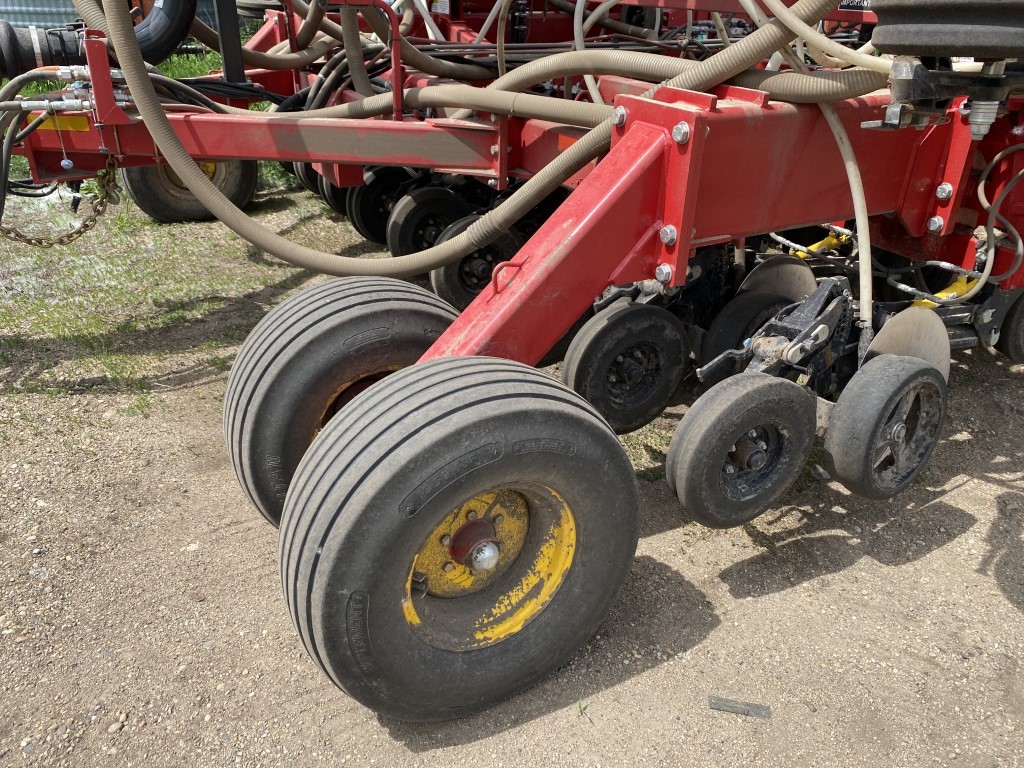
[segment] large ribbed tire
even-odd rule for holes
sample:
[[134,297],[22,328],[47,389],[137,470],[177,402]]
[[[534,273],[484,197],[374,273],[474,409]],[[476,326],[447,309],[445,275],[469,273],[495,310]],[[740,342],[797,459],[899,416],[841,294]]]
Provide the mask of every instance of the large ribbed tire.
[[[614,434],[586,402],[554,380],[527,366],[497,358],[443,358],[404,369],[371,388],[351,403],[343,418],[331,421],[303,459],[287,498],[280,539],[282,579],[287,605],[307,651],[331,680],[358,701],[386,716],[415,721],[444,720],[472,714],[529,687],[562,665],[599,627],[627,574],[637,542],[639,498],[633,470]],[[474,573],[464,562],[480,565]]]
[[816,399],[794,382],[761,373],[743,373],[722,381],[705,392],[683,416],[673,436],[666,458],[666,477],[688,516],[702,524],[715,529],[742,525],[762,513],[793,484],[807,460],[815,437],[816,419]]
[[934,366],[918,358],[885,354],[870,359],[851,379],[841,394],[831,415],[824,441],[826,465],[833,477],[855,494],[877,500],[890,498],[906,488],[927,462],[939,438],[945,414],[947,389],[943,376]]
[[1021,295],[1011,307],[1006,316],[1002,325],[999,338],[995,347],[1015,363],[1024,363],[1024,295]]
[[224,426],[229,455],[238,480],[251,501],[271,523],[278,525],[290,480],[302,456],[326,422],[362,390],[396,370],[414,364],[455,318],[455,311],[427,291],[404,282],[379,278],[350,278],[321,283],[285,301],[260,321],[246,340],[232,368],[225,398]]
[[[156,221],[164,223],[178,223],[202,221],[209,221],[215,218],[195,196],[167,164],[123,168],[121,172],[122,184],[139,209]],[[200,163],[200,167],[217,187],[235,206],[243,209],[249,205],[256,191],[259,172],[258,163],[254,161],[232,160],[217,162]]]
[[156,3],[140,22],[135,25],[135,34],[144,60],[151,64],[159,64],[173,54],[189,34],[189,30],[195,18],[197,9],[197,0],[164,0],[164,2]]

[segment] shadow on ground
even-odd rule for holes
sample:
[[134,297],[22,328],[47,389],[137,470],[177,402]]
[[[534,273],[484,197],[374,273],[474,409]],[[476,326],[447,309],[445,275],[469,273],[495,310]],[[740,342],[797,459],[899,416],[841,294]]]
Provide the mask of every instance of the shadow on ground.
[[447,723],[415,724],[379,718],[390,735],[418,753],[443,747],[471,743],[522,725],[557,710],[576,705],[585,718],[585,703],[588,698],[640,675],[703,642],[721,622],[704,593],[671,568],[647,556],[635,558],[630,575],[612,610],[597,634],[559,671],[534,688],[478,715]]
[[769,532],[750,524],[743,527],[753,542],[763,549],[762,553],[728,567],[719,575],[735,598],[758,597],[780,592],[819,577],[841,572],[864,557],[869,557],[886,566],[901,566],[922,558],[947,545],[968,531],[978,521],[974,516],[937,498],[921,503],[902,497],[886,502],[880,502],[857,512],[851,512],[836,505],[834,496],[812,506],[811,512],[800,511],[801,522],[795,527]]
[[985,539],[989,549],[978,568],[978,572],[983,575],[992,576],[1008,602],[1020,612],[1024,614],[1024,494],[1017,492],[1001,493],[997,498],[997,517],[992,523]]
[[[100,355],[165,355],[193,351],[203,344],[231,345],[240,343],[252,328],[280,296],[313,279],[314,275],[308,272],[293,272],[273,284],[240,296],[205,296],[163,303],[154,313],[147,314],[146,320],[153,328],[139,328],[139,318],[133,318],[122,322],[101,334],[75,335],[61,339],[27,337],[15,334],[0,336],[0,392],[13,393],[43,389],[82,391],[98,387],[110,390],[141,390],[154,385],[163,389],[193,385],[224,371],[226,360],[218,366],[209,364],[187,365],[174,371],[151,375],[118,377],[96,376],[83,379],[53,378],[52,369],[79,358]],[[162,324],[161,318],[184,314],[195,306],[220,304],[201,317]]]

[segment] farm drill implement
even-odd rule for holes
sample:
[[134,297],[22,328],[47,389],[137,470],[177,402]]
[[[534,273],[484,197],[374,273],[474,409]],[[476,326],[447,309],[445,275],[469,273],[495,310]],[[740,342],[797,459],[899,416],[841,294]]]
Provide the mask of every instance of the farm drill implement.
[[[656,419],[692,368],[707,389],[680,420],[667,454],[666,476],[687,517],[712,527],[741,526],[766,510],[793,484],[817,441],[829,475],[855,494],[882,501],[903,491],[928,460],[943,425],[951,351],[984,344],[1024,363],[1024,203],[1019,182],[1024,175],[1024,3],[1013,0],[640,0],[438,0],[285,1],[261,6],[264,23],[243,48],[234,2],[219,0],[217,31],[195,21],[195,1],[75,0],[82,22],[60,30],[0,28],[3,190],[24,195],[97,177],[100,207],[117,198],[119,179],[149,215],[169,222],[210,213],[270,255],[341,279],[316,284],[275,308],[252,330],[229,375],[224,424],[231,462],[247,496],[280,533],[281,578],[288,608],[308,653],[335,685],[382,714],[415,721],[459,717],[505,699],[554,671],[594,633],[626,577],[637,544],[639,499],[634,472],[617,437]],[[260,160],[286,163],[365,237],[386,244],[392,259],[352,259],[293,244],[242,214]],[[185,81],[163,77],[157,66],[188,34],[223,53],[224,72]],[[28,157],[31,179],[9,178],[14,154]],[[64,80],[45,95],[20,96],[27,84]],[[533,367],[562,360],[561,381]],[[428,274],[432,291],[399,279]],[[7,224],[4,236],[28,241]]]

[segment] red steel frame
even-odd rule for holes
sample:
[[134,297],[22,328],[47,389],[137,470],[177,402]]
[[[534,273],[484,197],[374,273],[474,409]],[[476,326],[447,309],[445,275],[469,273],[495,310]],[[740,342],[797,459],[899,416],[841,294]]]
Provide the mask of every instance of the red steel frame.
[[[586,167],[566,183],[576,191],[510,262],[499,266],[489,287],[432,346],[423,359],[454,355],[495,355],[535,364],[608,286],[650,279],[659,263],[672,267],[672,285],[685,284],[688,262],[697,247],[741,242],[748,236],[822,222],[852,219],[853,209],[845,175],[833,137],[817,107],[770,101],[765,93],[725,85],[708,94],[663,88],[651,99],[639,98],[648,84],[606,76],[600,86],[628,116],[614,132],[610,153],[598,164]],[[543,121],[501,117],[474,121],[401,119],[399,101],[392,119],[339,120],[173,113],[168,117],[189,152],[197,159],[253,159],[310,161],[336,168],[339,184],[363,165],[417,166],[493,179],[502,188],[510,177],[529,177],[579,138],[581,130]],[[836,104],[861,166],[876,245],[915,259],[935,258],[972,268],[975,256],[973,228],[983,221],[971,174],[981,161],[1016,142],[1024,100],[1016,100],[982,143],[972,142],[966,119],[954,103],[943,120],[923,130],[862,130],[861,123],[877,119],[890,99],[885,91]],[[25,151],[40,178],[81,178],[104,166],[107,154],[115,153],[122,165],[157,163],[159,156],[146,129],[116,105],[102,39],[87,40],[95,106],[79,129],[39,130],[29,138]],[[1014,189],[1001,210],[1019,229],[1024,229],[1024,189]],[[1024,153],[1016,153],[993,175],[990,199],[1024,163]],[[945,220],[941,233],[928,234],[924,223],[936,214]],[[1001,249],[994,269],[997,274],[1012,264],[1012,253]],[[999,287],[1024,288],[1023,268]],[[943,202],[934,191],[944,181],[953,186],[953,196]],[[677,144],[671,130],[684,122],[690,140]],[[677,234],[675,241],[664,245],[658,233],[670,225]],[[59,168],[65,151],[77,168],[68,174]],[[383,5],[383,0],[353,0],[358,5]],[[401,83],[401,69],[394,69],[394,83]]]

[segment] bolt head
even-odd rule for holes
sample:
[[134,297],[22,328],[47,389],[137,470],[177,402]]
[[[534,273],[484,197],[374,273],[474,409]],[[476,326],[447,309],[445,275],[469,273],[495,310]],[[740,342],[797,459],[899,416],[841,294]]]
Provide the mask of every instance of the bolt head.
[[907,431],[906,423],[900,422],[892,426],[891,435],[891,439],[898,443],[902,443],[906,437]]
[[667,284],[671,282],[673,275],[673,271],[670,265],[665,263],[657,264],[655,271],[655,277],[660,283]]
[[932,233],[937,233],[941,231],[944,225],[944,219],[940,216],[932,216],[927,220],[926,225],[927,230]]
[[498,187],[498,181],[495,179],[489,179],[487,183],[489,187],[494,188]]
[[954,190],[952,185],[946,181],[938,185],[935,191],[935,197],[942,201],[946,201],[952,198]]
[[726,464],[724,468],[725,474],[730,475],[735,474],[736,468],[731,464]]
[[662,227],[659,233],[659,238],[662,243],[666,245],[673,245],[676,241],[678,236],[676,228],[670,224],[666,226]]
[[473,571],[492,571],[497,566],[500,554],[499,549],[495,542],[489,541],[485,541],[476,546],[470,553],[467,559],[467,563]]
[[680,122],[672,128],[672,139],[679,144],[685,144],[689,141],[691,134],[690,126],[684,122]]
[[625,108],[621,107],[616,107],[612,112],[612,122],[614,126],[621,127],[625,125],[627,118],[627,112]]

